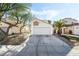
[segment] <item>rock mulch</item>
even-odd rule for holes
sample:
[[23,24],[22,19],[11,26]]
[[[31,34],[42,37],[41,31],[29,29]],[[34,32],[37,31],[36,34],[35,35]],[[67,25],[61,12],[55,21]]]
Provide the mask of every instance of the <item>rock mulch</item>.
[[25,38],[28,37],[24,42],[19,45],[1,45],[0,48],[0,56],[10,56],[15,55],[23,49],[26,45],[26,42],[30,39],[28,39],[30,35],[26,35],[28,36],[25,36]]

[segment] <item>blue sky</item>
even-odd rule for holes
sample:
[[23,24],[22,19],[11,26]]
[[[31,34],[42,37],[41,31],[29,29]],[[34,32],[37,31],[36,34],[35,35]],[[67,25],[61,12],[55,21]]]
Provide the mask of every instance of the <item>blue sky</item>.
[[31,11],[35,17],[36,17],[43,20],[52,20],[52,21],[64,18],[69,17],[74,18],[78,20],[79,20],[79,4],[75,3],[74,4],[70,3],[33,3],[31,9]]

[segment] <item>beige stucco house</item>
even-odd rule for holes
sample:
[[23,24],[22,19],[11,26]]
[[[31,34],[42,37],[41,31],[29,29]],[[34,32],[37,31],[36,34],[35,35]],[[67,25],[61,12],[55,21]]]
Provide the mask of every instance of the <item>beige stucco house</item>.
[[32,29],[31,34],[34,35],[52,35],[53,33],[53,28],[51,24],[50,25],[48,20],[46,20],[34,19],[32,22],[31,31]]
[[69,34],[70,30],[72,33],[72,34],[79,35],[79,23],[73,23],[75,24],[66,25],[63,27],[62,28],[62,34]]
[[[77,20],[70,18],[66,18],[65,20],[64,18],[65,24],[62,28],[62,34],[71,34],[79,35],[79,24]],[[72,33],[70,33],[70,32],[71,32]]]

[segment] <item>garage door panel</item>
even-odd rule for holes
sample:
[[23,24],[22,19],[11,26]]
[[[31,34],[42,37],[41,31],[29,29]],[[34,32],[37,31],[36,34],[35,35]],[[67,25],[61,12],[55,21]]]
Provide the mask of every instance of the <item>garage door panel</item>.
[[34,27],[32,30],[32,34],[37,35],[50,35],[51,33],[51,28],[49,27]]

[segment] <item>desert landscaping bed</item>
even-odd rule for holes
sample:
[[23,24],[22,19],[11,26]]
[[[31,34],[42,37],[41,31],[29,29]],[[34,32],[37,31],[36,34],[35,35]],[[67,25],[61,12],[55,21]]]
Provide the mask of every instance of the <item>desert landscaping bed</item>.
[[27,39],[27,35],[29,35],[27,33],[23,33],[21,34],[15,34],[7,37],[7,39],[6,37],[4,41],[0,42],[2,46],[3,45],[20,45],[22,43]]

